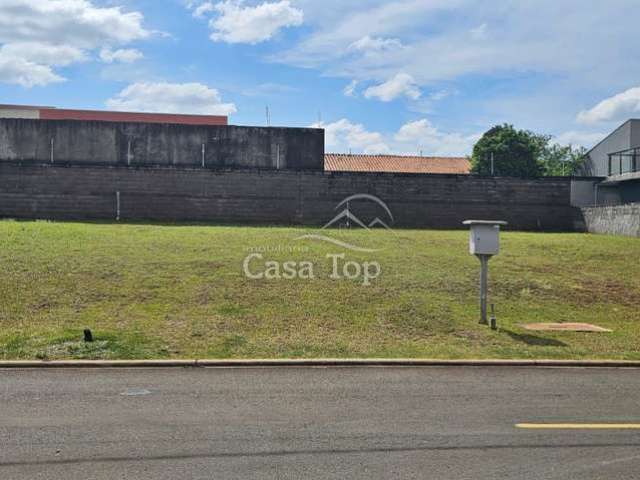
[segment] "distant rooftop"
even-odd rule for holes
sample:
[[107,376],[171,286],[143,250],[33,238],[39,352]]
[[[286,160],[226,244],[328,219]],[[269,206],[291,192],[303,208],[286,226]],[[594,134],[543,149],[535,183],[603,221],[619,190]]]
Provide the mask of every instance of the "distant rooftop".
[[53,107],[19,105],[0,105],[0,118],[15,118],[43,120],[73,120],[121,122],[157,123],[170,124],[199,125],[228,125],[228,117],[224,116],[157,113],[86,110],[61,109]]
[[469,174],[471,169],[470,161],[463,157],[436,157],[392,155],[340,154],[329,153],[325,155],[325,171],[372,172],[407,173],[446,174]]

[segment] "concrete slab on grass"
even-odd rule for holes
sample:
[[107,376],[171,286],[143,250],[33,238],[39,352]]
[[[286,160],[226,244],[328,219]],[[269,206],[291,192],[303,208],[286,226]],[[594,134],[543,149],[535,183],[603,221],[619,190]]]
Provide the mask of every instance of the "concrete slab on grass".
[[524,329],[534,331],[559,331],[582,332],[597,332],[601,333],[612,332],[612,330],[595,325],[584,323],[533,323],[531,324],[527,324],[521,325]]

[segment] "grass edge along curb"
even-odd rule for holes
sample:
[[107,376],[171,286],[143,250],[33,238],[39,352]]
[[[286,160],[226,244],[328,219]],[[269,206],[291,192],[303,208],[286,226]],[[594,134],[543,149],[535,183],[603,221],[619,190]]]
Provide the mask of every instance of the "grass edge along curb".
[[0,369],[78,368],[143,368],[228,367],[377,367],[453,367],[457,366],[476,367],[562,367],[585,368],[640,368],[640,361],[614,360],[541,360],[519,359],[509,360],[505,359],[461,360],[419,359],[252,359],[204,360],[69,360],[47,361],[0,361]]

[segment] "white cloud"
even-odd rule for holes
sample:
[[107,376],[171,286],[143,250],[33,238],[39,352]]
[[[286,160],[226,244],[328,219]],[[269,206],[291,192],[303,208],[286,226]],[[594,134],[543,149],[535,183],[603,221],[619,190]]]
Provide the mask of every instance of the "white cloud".
[[555,143],[562,145],[566,145],[581,146],[586,148],[590,148],[594,146],[604,138],[608,134],[604,133],[598,133],[575,131],[568,131],[559,135],[554,138]]
[[110,109],[115,110],[132,111],[214,115],[228,115],[238,111],[233,103],[223,103],[219,91],[200,83],[135,83],[128,86],[114,97],[106,101],[106,106]]
[[[640,3],[636,0],[612,0],[605,2],[594,0],[537,0],[533,2],[493,2],[490,10],[482,0],[365,0],[358,2],[339,0],[296,0],[295,5],[304,8],[309,35],[283,52],[277,52],[269,57],[271,61],[317,69],[325,75],[374,84],[385,82],[400,71],[413,77],[417,87],[424,91],[447,89],[458,90],[469,99],[465,113],[459,108],[445,114],[458,117],[467,125],[487,125],[494,122],[520,122],[520,126],[560,133],[573,128],[577,113],[585,107],[585,98],[596,92],[620,92],[638,83],[640,76],[640,62],[629,61],[637,56],[635,50],[640,38],[637,20],[640,15]],[[360,39],[397,39],[403,47],[368,53],[355,49]],[[614,30],[603,29],[602,25],[617,25]]]
[[591,109],[582,111],[578,114],[577,121],[583,124],[593,124],[605,121],[621,121],[640,113],[640,87],[635,87],[613,96],[602,101]]
[[87,51],[99,48],[106,44],[119,45],[146,38],[152,34],[143,27],[143,15],[138,12],[124,12],[121,7],[98,7],[88,0],[53,0],[43,1],[21,0],[1,0],[0,8],[0,63],[2,70],[0,82],[15,83],[26,87],[41,86],[65,80],[53,69],[70,65],[88,59]]
[[84,61],[87,57],[84,51],[73,46],[67,45],[57,45],[35,42],[16,42],[14,43],[8,43],[0,47],[0,55],[7,57],[21,58],[27,61],[48,66],[66,66],[76,62]]
[[214,3],[210,2],[206,2],[194,8],[193,15],[194,17],[198,18],[202,18],[206,15],[205,14],[213,12],[215,9]]
[[350,50],[365,52],[369,52],[373,51],[376,52],[388,50],[394,50],[402,48],[402,44],[399,39],[391,38],[371,37],[367,35],[352,43],[349,47]]
[[102,45],[106,42],[121,44],[148,37],[151,33],[142,26],[143,16],[140,12],[124,12],[121,7],[98,7],[88,0],[50,0],[44,1],[22,0],[3,0],[0,4],[0,43],[12,43],[24,41],[36,41],[58,45],[71,45],[83,49],[91,49]]
[[[364,2],[325,1],[314,7],[314,0],[297,0],[306,10],[308,22],[313,29],[311,35],[287,51],[272,57],[277,61],[322,69],[326,72],[363,80],[380,80],[397,71],[404,71],[413,76],[420,85],[430,82],[455,79],[462,75],[475,74],[538,72],[589,74],[592,80],[596,78],[612,80],[612,72],[602,66],[615,66],[615,71],[629,78],[640,70],[640,66],[629,66],[628,58],[633,58],[633,46],[638,38],[635,20],[640,13],[640,4],[633,0],[612,0],[608,2],[569,0],[559,3],[555,0],[539,0],[535,2],[499,2],[490,10],[486,10],[486,2],[479,0],[398,0],[391,1],[371,0]],[[348,48],[367,36],[371,39],[392,38],[402,42],[403,48],[393,49],[386,54],[356,61],[344,55]],[[604,21],[617,25],[615,35],[601,29]],[[324,14],[323,9],[333,11]]]
[[387,153],[391,150],[388,145],[384,143],[382,134],[375,132],[369,132],[362,124],[355,124],[346,119],[341,119],[339,121],[327,124],[321,122],[312,125],[313,128],[325,128],[325,142],[327,151],[344,152],[352,151],[370,154],[383,153]]
[[353,80],[343,89],[343,93],[345,96],[352,97],[356,96],[356,89],[358,85],[359,82],[357,80]]
[[251,97],[267,97],[291,95],[300,92],[300,88],[289,85],[271,82],[266,82],[253,87],[242,90],[243,95]]
[[145,56],[139,50],[135,49],[121,49],[113,50],[108,47],[104,47],[100,52],[100,58],[103,62],[108,63],[133,63],[143,58]]
[[[319,2],[312,0],[297,0],[297,4],[304,7],[308,25],[313,29],[312,33],[287,51],[278,53],[272,56],[273,61],[308,67],[318,68],[329,74],[367,80],[383,81],[399,71],[406,71],[414,76],[412,71],[408,71],[409,62],[398,64],[397,59],[408,56],[407,46],[411,47],[428,31],[432,36],[436,33],[425,23],[431,15],[466,4],[469,0],[396,0],[392,1],[372,0],[353,2],[330,0]],[[432,29],[440,31],[441,27]],[[414,56],[421,53],[413,52]]]
[[54,73],[50,67],[33,63],[17,57],[5,56],[0,50],[0,78],[3,82],[8,83],[17,84],[28,88],[36,86],[43,86],[52,83],[61,82],[66,79]]
[[391,101],[401,96],[405,96],[416,101],[421,95],[420,89],[417,86],[412,76],[405,73],[399,73],[386,82],[376,86],[370,87],[363,93],[366,98],[377,98],[385,102]]
[[55,73],[53,67],[60,67],[86,60],[86,55],[82,50],[68,45],[52,45],[36,42],[16,42],[0,46],[0,81],[7,83],[17,84],[27,88],[65,81],[62,76]]
[[414,155],[421,150],[427,156],[463,156],[470,155],[474,144],[480,138],[482,134],[465,135],[458,133],[447,133],[441,131],[426,119],[419,120],[405,124],[394,134],[386,134],[368,130],[362,124],[354,123],[347,119],[342,119],[332,123],[317,123],[311,126],[325,129],[325,142],[327,151],[342,153],[346,152],[371,154],[386,153]]
[[[239,43],[256,44],[269,40],[283,28],[299,26],[303,23],[304,15],[302,10],[292,7],[289,0],[283,0],[276,2],[265,2],[255,6],[244,6],[243,0],[227,0],[213,6],[213,10],[219,15],[210,20],[209,25],[213,32],[211,36],[211,40],[232,43]],[[210,9],[203,4],[199,8],[205,8],[205,13]]]
[[395,136],[396,140],[403,143],[419,142],[422,138],[436,136],[437,134],[437,129],[431,125],[431,124],[426,118],[421,120],[414,121],[403,125]]
[[444,99],[450,96],[455,94],[457,92],[452,92],[448,90],[444,89],[443,90],[439,90],[431,93],[430,95],[429,93],[429,99],[435,101],[439,101]]
[[407,123],[400,128],[394,138],[398,144],[397,148],[401,150],[415,151],[420,150],[424,151],[426,155],[443,156],[460,156],[469,155],[474,145],[482,134],[464,135],[457,133],[450,133],[442,132],[437,128],[427,119],[421,119],[419,120]]
[[474,40],[482,40],[486,38],[487,36],[487,25],[488,24],[484,23],[470,30],[471,35]]

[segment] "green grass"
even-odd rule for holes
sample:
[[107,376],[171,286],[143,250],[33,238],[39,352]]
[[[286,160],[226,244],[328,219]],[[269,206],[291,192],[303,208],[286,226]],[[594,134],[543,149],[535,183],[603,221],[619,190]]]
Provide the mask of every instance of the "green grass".
[[[640,359],[640,243],[639,239],[575,234],[539,234],[508,232],[503,234],[502,253],[491,261],[491,301],[496,304],[500,331],[494,332],[478,325],[477,290],[478,261],[468,254],[467,232],[406,230],[365,232],[360,230],[330,232],[344,241],[382,250],[374,253],[346,253],[348,260],[380,262],[383,274],[368,287],[359,280],[331,280],[328,253],[342,253],[343,249],[324,243],[294,240],[298,236],[316,230],[287,228],[137,225],[1,221],[0,230],[0,359],[119,358],[413,357],[446,358],[578,358]],[[312,260],[316,267],[315,280],[251,280],[242,275],[242,260],[255,248],[266,250],[265,260]],[[615,330],[610,334],[526,332],[518,324],[541,321],[594,323]],[[91,328],[97,341],[87,346],[81,341],[83,328]]]

